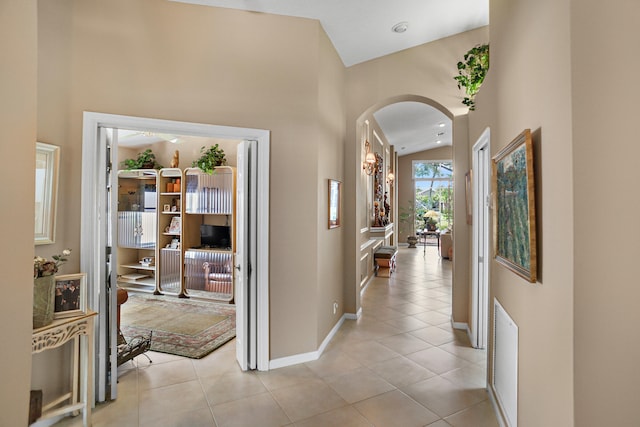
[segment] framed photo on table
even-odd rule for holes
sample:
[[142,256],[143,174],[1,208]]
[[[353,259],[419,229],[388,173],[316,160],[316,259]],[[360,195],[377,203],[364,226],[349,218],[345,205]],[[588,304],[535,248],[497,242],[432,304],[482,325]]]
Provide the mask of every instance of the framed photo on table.
[[328,228],[330,229],[339,227],[341,224],[341,182],[333,179],[328,179]]
[[508,145],[493,157],[493,186],[495,193],[494,230],[494,245],[496,261],[532,283],[536,282],[537,274],[535,194],[533,151],[533,146],[530,129],[526,129]]
[[55,281],[55,295],[54,318],[62,318],[82,315],[86,313],[86,294],[87,290],[85,273],[80,273],[76,274],[72,274],[56,276]]

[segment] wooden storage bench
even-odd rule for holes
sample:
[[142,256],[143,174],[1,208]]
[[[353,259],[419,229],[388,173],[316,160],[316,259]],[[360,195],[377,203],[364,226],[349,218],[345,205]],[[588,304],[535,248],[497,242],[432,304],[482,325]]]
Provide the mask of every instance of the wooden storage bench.
[[376,266],[376,276],[385,277],[390,277],[391,273],[395,270],[396,263],[397,247],[393,246],[382,246],[374,252],[374,259]]

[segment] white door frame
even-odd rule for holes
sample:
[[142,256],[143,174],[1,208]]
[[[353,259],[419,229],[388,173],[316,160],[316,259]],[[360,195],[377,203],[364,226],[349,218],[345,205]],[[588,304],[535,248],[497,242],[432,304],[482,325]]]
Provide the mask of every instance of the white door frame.
[[491,169],[490,144],[490,129],[487,127],[473,147],[472,171],[473,213],[473,219],[472,292],[470,332],[471,343],[474,348],[486,348],[488,331],[488,316],[489,304],[488,300],[489,280],[489,261],[490,257],[489,248],[489,204]]
[[[104,278],[107,241],[106,236],[105,178],[105,141],[98,139],[100,127],[127,129],[164,133],[257,141],[258,178],[257,224],[258,238],[256,275],[257,285],[257,369],[268,370],[269,366],[269,183],[270,132],[266,130],[202,124],[91,112],[84,112],[83,124],[81,244],[80,267],[87,274],[88,290],[88,308],[98,311],[99,305],[99,295],[100,283]],[[103,354],[96,352],[96,376],[106,364]],[[96,386],[100,397],[100,381],[104,382],[104,378],[96,377]],[[100,345],[100,331],[96,330],[96,345]],[[109,313],[100,313],[102,317]],[[114,366],[117,361],[111,360]],[[97,329],[100,322],[96,322]]]

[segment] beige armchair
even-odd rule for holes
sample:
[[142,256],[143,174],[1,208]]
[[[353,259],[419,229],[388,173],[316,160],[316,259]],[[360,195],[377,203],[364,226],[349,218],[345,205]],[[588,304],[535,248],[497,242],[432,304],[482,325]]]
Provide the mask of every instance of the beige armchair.
[[452,239],[452,235],[450,232],[446,233],[440,233],[439,246],[440,244],[439,250],[440,256],[443,258],[452,259],[453,255],[452,247],[453,247]]

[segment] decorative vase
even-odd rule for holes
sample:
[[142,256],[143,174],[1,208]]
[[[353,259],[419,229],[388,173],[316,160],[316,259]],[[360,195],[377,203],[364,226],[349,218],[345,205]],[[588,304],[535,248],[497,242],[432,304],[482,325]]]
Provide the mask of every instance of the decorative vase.
[[407,241],[409,244],[409,248],[416,248],[416,245],[418,241],[418,239],[415,235],[411,235],[407,237]]
[[33,328],[36,329],[49,325],[53,322],[55,299],[55,275],[34,278],[33,305]]

